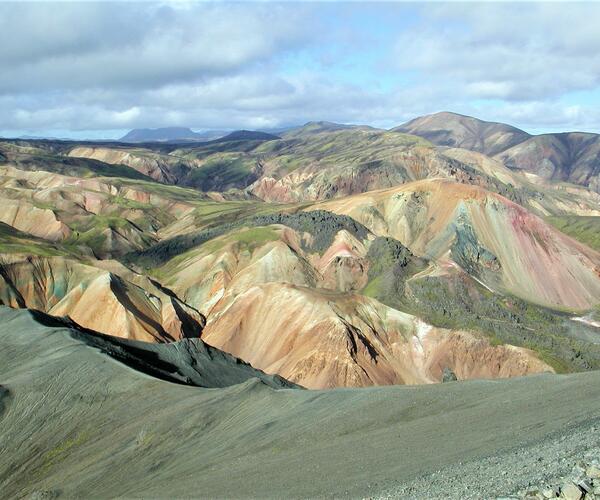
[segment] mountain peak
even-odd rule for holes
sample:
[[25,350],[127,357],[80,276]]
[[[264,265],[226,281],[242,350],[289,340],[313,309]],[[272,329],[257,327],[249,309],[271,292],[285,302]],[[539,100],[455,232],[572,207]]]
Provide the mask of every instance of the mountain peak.
[[489,122],[465,115],[447,111],[440,112],[416,118],[391,130],[416,135],[422,137],[440,146],[459,147],[481,152],[490,155],[494,155],[528,139],[530,135],[526,132],[510,125],[494,122]]

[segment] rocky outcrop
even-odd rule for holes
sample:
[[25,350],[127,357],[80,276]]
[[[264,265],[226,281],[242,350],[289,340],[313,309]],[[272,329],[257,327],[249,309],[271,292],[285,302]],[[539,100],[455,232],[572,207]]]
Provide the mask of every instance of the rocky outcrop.
[[558,498],[566,500],[594,500],[600,498],[600,452],[597,450],[589,452],[578,460],[568,475],[564,477],[546,481],[544,484],[529,487],[515,494],[513,498],[526,499],[547,499]]

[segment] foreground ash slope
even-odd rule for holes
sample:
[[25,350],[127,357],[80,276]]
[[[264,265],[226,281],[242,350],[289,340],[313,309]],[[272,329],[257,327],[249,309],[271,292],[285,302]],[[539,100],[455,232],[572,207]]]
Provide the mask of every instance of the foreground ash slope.
[[600,212],[600,195],[584,187],[553,182],[509,167],[482,152],[436,145],[423,138],[399,132],[318,122],[281,132],[279,136],[242,130],[212,141],[188,143],[102,144],[49,141],[0,141],[0,200],[8,209],[0,213],[0,302],[12,307],[36,309],[55,316],[68,316],[83,327],[122,338],[160,343],[199,338],[264,370],[309,388],[434,383],[447,377],[460,379],[508,377],[548,371],[576,371],[600,368],[598,309],[600,301],[600,255],[594,247],[594,223]]
[[[419,476],[435,473],[410,492],[411,497],[496,497],[524,488],[531,481],[542,481],[545,475],[559,473],[561,458],[597,445],[589,428],[597,422],[600,409],[600,373],[594,372],[561,376],[543,375],[499,381],[475,381],[418,387],[388,387],[333,391],[276,390],[286,383],[263,375],[213,350],[198,350],[199,356],[181,355],[182,345],[145,346],[112,340],[112,347],[140,347],[146,354],[135,353],[122,363],[105,354],[107,339],[40,315],[0,308],[0,468],[0,489],[5,497],[184,497],[193,496],[236,497],[262,497],[369,496],[401,492]],[[202,380],[174,383],[164,374],[180,377],[178,370],[194,371]],[[144,374],[126,365],[137,356],[145,361]],[[151,368],[162,373],[163,381],[148,375]]]

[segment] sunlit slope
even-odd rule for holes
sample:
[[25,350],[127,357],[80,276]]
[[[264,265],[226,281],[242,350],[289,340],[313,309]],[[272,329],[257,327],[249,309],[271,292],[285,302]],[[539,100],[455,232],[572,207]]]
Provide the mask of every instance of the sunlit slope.
[[325,212],[291,214],[275,225],[241,228],[203,243],[171,260],[155,271],[156,277],[188,303],[197,308],[208,318],[202,337],[209,343],[248,360],[265,371],[279,374],[308,387],[360,386],[376,384],[428,383],[441,380],[445,369],[453,372],[461,379],[481,377],[503,377],[551,369],[528,350],[507,346],[494,347],[484,335],[454,330],[435,328],[415,316],[392,309],[358,294],[384,271],[386,258],[390,269],[397,265],[401,270],[394,285],[394,290],[401,290],[401,281],[424,269],[423,264],[398,243],[375,237],[362,227],[350,224],[342,218]]
[[277,373],[308,388],[353,387],[399,384],[422,384],[442,381],[444,370],[449,370],[461,379],[507,377],[553,370],[537,359],[533,352],[511,346],[493,346],[483,337],[463,332],[437,329],[413,316],[387,307],[364,296],[323,291],[285,284],[271,283],[250,287],[230,300],[221,300],[213,310],[202,337],[208,343],[245,359],[269,373]]
[[0,254],[0,304],[15,307],[37,309],[56,316],[68,316],[82,326],[119,337],[158,342],[172,341],[185,337],[200,337],[205,317],[159,287],[143,276],[137,275],[115,262],[107,261],[85,264],[63,256],[49,257],[26,257],[19,255]]
[[426,180],[387,190],[378,191],[316,205],[317,208],[351,216],[376,234],[393,236],[416,253],[433,258],[450,258],[493,288],[500,287],[537,303],[581,309],[588,308],[600,302],[600,277],[598,273],[600,254],[563,234],[520,206],[500,196],[477,187],[455,183],[445,180]]
[[190,189],[164,185],[154,182],[111,177],[84,178],[45,171],[28,171],[13,167],[0,167],[0,200],[6,208],[0,214],[0,221],[21,231],[57,243],[84,254],[91,254],[100,258],[118,258],[130,252],[143,250],[161,239],[183,233],[216,223],[220,223],[269,208],[265,204],[249,201],[226,201],[222,195],[215,193],[209,195]]

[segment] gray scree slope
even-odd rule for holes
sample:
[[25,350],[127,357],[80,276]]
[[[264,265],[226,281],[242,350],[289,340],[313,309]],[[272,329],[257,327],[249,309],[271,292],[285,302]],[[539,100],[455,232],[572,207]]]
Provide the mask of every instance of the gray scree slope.
[[[389,387],[319,391],[271,388],[255,377],[231,387],[209,389],[171,383],[134,370],[84,342],[67,327],[41,325],[28,311],[0,310],[0,497],[11,498],[31,495],[77,497],[181,497],[185,496],[238,497],[243,496],[264,497],[365,496],[408,491],[401,486],[440,469],[452,475],[455,493],[461,496],[476,478],[469,471],[483,472],[472,464],[489,464],[497,470],[505,456],[517,470],[519,453],[540,452],[540,447],[561,435],[575,435],[600,417],[600,373],[593,372],[564,376],[545,375],[499,381],[471,381],[415,387]],[[517,486],[513,474],[499,475],[479,495],[489,496],[505,493]],[[425,487],[409,495],[427,497],[438,495]]]

